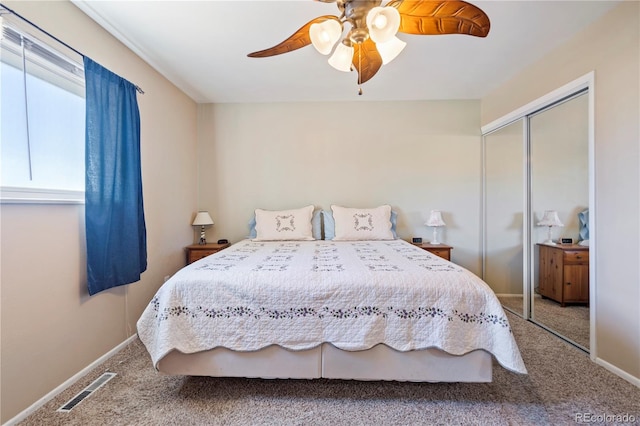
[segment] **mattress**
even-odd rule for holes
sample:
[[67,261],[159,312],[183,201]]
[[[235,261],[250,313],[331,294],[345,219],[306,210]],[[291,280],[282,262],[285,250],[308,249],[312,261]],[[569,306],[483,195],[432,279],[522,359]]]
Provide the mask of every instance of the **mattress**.
[[465,269],[401,240],[381,241],[288,241],[260,242],[244,240],[227,249],[200,260],[180,270],[159,289],[137,323],[139,337],[150,353],[154,366],[172,351],[189,354],[220,348],[243,352],[257,351],[274,345],[290,351],[304,351],[327,344],[344,351],[364,351],[381,344],[397,352],[404,352],[436,348],[452,355],[462,355],[479,350],[488,352],[506,369],[520,373],[526,371],[504,311],[492,290],[479,278]]

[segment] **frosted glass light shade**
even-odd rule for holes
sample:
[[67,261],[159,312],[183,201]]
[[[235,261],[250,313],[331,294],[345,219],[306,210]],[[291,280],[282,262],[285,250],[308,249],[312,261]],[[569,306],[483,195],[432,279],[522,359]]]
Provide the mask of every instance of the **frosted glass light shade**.
[[214,223],[211,217],[208,212],[204,211],[200,211],[202,212],[198,212],[192,224],[194,226],[204,226],[213,225]]
[[400,23],[400,15],[397,9],[393,7],[382,7],[378,6],[371,9],[368,13],[366,19],[366,24],[369,31],[370,38],[376,43],[383,43],[390,40],[398,31]]
[[324,55],[328,55],[339,38],[342,33],[342,26],[335,20],[330,19],[320,23],[315,23],[310,26],[309,33],[312,44],[318,52]]
[[345,72],[351,72],[351,65],[354,52],[354,48],[351,46],[347,46],[343,43],[340,43],[336,48],[332,56],[329,58],[328,63],[333,67],[338,70]]
[[407,43],[394,36],[388,41],[381,43],[376,44],[377,49],[382,59],[382,63],[386,64],[390,62],[398,56],[400,52],[404,49]]

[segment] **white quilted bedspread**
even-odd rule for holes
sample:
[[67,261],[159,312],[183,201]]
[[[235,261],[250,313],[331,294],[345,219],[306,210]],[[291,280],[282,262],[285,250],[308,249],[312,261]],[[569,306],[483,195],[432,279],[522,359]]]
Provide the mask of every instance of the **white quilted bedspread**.
[[515,372],[527,373],[502,306],[487,284],[465,269],[401,240],[348,242],[317,241],[283,242],[256,242],[244,240],[227,249],[189,265],[178,272],[160,288],[137,323],[139,337],[151,355],[154,365],[172,350],[190,353],[221,347],[239,351],[254,351],[274,344],[293,350],[306,350],[328,341],[338,348],[351,351],[368,349],[381,343],[400,351],[405,351],[435,347],[457,356],[480,348],[492,354],[503,367]]

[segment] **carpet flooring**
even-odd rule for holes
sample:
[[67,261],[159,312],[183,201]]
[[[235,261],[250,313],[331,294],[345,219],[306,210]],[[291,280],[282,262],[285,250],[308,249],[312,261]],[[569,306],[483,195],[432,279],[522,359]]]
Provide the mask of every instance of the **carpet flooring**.
[[[534,320],[539,323],[551,329],[570,340],[588,350],[590,345],[590,334],[589,307],[586,305],[567,305],[563,308],[558,302],[537,296],[534,299]],[[507,296],[509,297],[498,297],[503,306],[511,309],[521,315],[523,311],[523,301],[522,297]]]
[[[24,420],[20,425],[281,425],[456,425],[554,425],[575,424],[576,420],[589,418],[591,424],[615,424],[616,418],[595,416],[624,416],[634,424],[640,424],[640,389],[593,363],[585,353],[535,325],[509,313],[509,321],[530,374],[522,375],[510,372],[494,364],[494,381],[486,384],[438,383],[364,382],[336,380],[277,380],[168,376],[156,373],[142,344],[137,340]],[[105,371],[116,372],[117,376],[66,414],[55,411]]]

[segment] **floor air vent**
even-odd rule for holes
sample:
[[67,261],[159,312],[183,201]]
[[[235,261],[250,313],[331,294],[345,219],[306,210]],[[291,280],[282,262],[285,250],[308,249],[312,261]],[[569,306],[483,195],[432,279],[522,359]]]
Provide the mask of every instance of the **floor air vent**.
[[116,373],[105,373],[98,378],[88,386],[70,400],[57,410],[59,412],[69,412],[76,406],[95,391],[105,384],[114,377],[116,376]]

